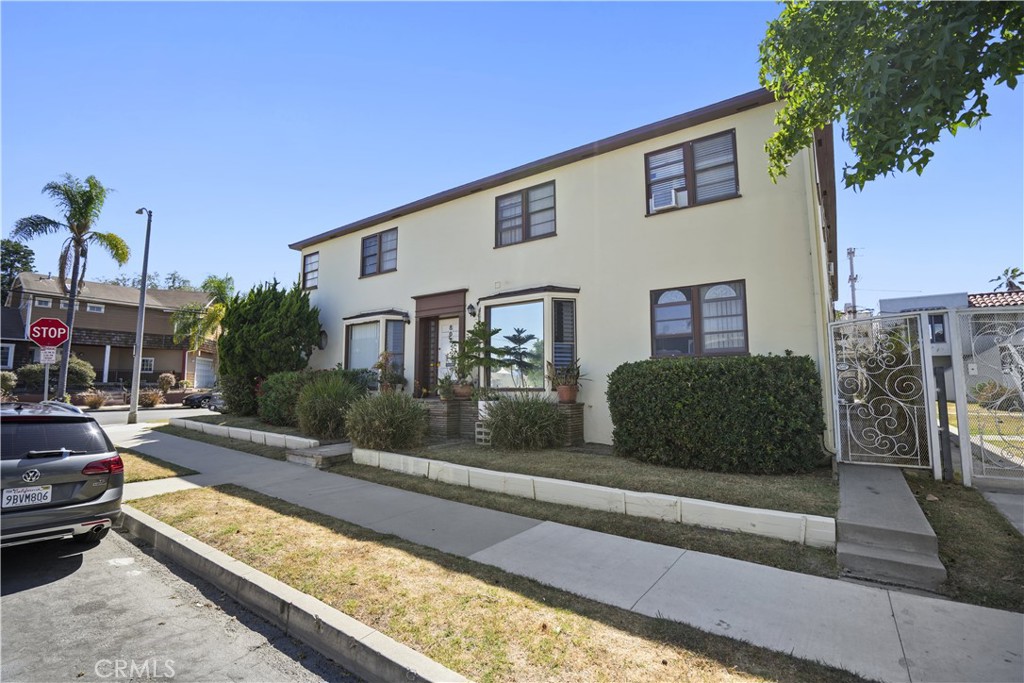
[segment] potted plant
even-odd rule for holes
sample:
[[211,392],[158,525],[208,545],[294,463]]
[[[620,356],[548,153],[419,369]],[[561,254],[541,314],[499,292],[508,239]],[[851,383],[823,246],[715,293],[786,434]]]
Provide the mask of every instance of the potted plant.
[[491,329],[484,320],[478,320],[476,324],[466,332],[464,340],[460,342],[450,338],[451,349],[448,357],[452,372],[454,398],[467,399],[472,396],[475,376],[478,370],[495,370],[502,367],[503,350],[494,346],[492,342],[493,337],[499,333],[501,329]]
[[580,383],[583,378],[578,358],[572,362],[563,366],[556,367],[550,360],[546,362],[547,378],[558,393],[558,399],[560,403],[576,403]]
[[393,392],[396,386],[403,386],[407,383],[404,376],[394,365],[391,354],[387,351],[383,351],[379,356],[377,361],[372,367],[377,373],[377,377],[379,388],[382,393],[388,393]]

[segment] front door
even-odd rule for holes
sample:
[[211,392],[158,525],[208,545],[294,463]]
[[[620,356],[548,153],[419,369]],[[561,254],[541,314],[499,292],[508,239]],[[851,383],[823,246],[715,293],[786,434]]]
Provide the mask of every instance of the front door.
[[438,321],[437,336],[437,355],[436,360],[438,371],[438,378],[453,376],[453,368],[448,358],[452,345],[452,341],[458,341],[460,332],[459,328],[460,322],[458,317],[444,318]]

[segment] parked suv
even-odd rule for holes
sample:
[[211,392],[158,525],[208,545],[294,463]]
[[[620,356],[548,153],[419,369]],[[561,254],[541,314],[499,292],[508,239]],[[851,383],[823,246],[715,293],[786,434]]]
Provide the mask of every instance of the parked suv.
[[62,538],[88,541],[102,539],[119,519],[124,483],[124,465],[109,438],[93,418],[58,405],[23,403],[7,403],[0,406],[0,481],[3,485],[0,506],[0,545],[5,546]]

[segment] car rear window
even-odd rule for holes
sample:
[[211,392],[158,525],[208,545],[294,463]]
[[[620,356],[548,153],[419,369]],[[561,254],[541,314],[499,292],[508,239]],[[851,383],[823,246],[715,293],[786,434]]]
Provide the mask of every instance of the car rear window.
[[0,422],[0,457],[4,460],[21,459],[30,451],[47,451],[64,449],[89,454],[98,454],[113,451],[113,446],[106,435],[96,423],[91,421],[18,421],[7,419]]

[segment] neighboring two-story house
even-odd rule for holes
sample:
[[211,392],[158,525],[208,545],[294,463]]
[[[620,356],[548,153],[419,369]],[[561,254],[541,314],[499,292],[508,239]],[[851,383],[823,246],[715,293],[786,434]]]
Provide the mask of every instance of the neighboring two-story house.
[[[816,136],[815,147],[799,153],[777,185],[769,179],[764,144],[774,129],[773,117],[780,106],[768,91],[759,90],[588,144],[421,199],[290,244],[301,253],[301,280],[321,314],[322,347],[310,361],[316,367],[370,368],[384,349],[392,353],[415,391],[431,390],[445,371],[447,346],[480,317],[502,330],[496,341],[518,329],[536,337],[528,349],[557,364],[579,357],[587,379],[581,389],[587,442],[611,443],[612,426],[605,397],[607,375],[621,363],[655,357],[793,353],[811,356],[821,367],[823,386],[828,387],[827,327],[836,297],[835,185],[831,128]],[[541,371],[519,376],[518,384],[549,392]],[[483,380],[496,389],[509,387],[509,373],[493,372]]]
[[[140,289],[86,281],[79,288],[74,328],[71,341],[71,351],[94,366],[97,382],[130,382],[132,375]],[[188,304],[208,305],[211,296],[203,292],[147,288],[142,358],[141,381],[145,383],[155,382],[160,374],[170,372],[198,387],[212,387],[216,377],[217,352],[215,340],[205,340],[199,352],[189,352],[187,341],[175,343],[170,318],[175,311]],[[22,359],[11,366],[39,361],[39,350],[28,338],[28,326],[40,317],[66,320],[68,298],[56,277],[34,273],[22,273],[17,278],[8,299],[4,320],[3,343],[10,348],[11,359]],[[20,319],[23,329],[9,329],[8,320]]]

